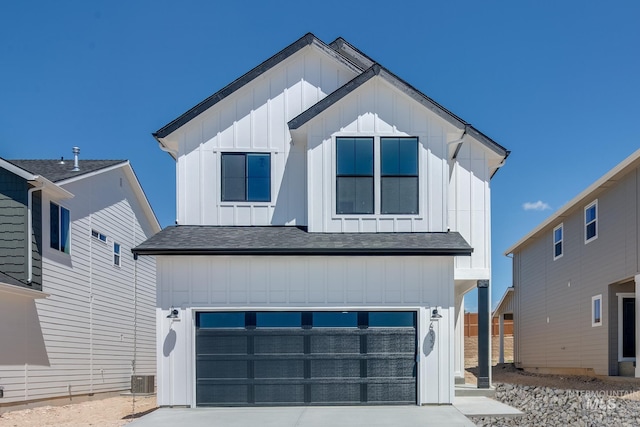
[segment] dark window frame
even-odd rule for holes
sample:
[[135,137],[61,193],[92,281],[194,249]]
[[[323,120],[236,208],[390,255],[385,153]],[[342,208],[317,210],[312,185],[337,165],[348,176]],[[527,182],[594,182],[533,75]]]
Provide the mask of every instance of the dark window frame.
[[[267,203],[271,202],[272,193],[271,188],[271,180],[272,176],[271,169],[271,152],[223,152],[221,155],[221,161],[220,176],[221,180],[220,185],[220,200],[223,202],[262,202]],[[226,181],[225,176],[225,157],[228,156],[244,157],[244,194],[242,198],[231,195],[231,196],[226,195],[225,186]],[[252,177],[250,170],[250,158],[256,156],[267,157],[268,175],[267,198],[261,198],[259,197],[255,198],[250,196],[251,178],[260,179],[257,177]]]
[[[380,137],[380,181],[380,214],[385,215],[418,215],[420,210],[419,205],[420,186],[419,183],[420,167],[419,162],[419,141],[418,137]],[[383,143],[386,140],[411,140],[415,141],[415,173],[402,173],[398,171],[395,173],[385,173],[383,165],[384,164]],[[415,212],[405,212],[399,209],[396,211],[385,210],[385,198],[384,183],[385,178],[398,179],[406,178],[411,179],[415,178]],[[397,156],[400,157],[400,151]]]
[[[376,158],[375,157],[375,137],[363,136],[355,137],[341,136],[335,138],[336,154],[335,158],[336,170],[336,214],[341,215],[370,215],[375,214],[375,196],[376,192],[375,167]],[[339,155],[339,146],[341,141],[354,140],[371,141],[371,172],[366,174],[354,172],[350,173],[341,173],[339,165],[340,160]],[[353,211],[347,210],[342,208],[340,197],[340,183],[349,180],[355,180],[360,179],[362,180],[369,179],[371,183],[370,196],[371,204],[370,209],[359,210],[355,202]]]

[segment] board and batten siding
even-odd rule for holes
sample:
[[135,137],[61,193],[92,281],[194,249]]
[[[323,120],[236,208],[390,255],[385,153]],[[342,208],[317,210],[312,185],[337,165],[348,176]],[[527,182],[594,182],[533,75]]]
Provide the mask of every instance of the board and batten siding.
[[[130,251],[153,234],[122,169],[116,169],[63,185],[65,189],[74,194],[74,198],[55,202],[69,209],[71,217],[71,245],[70,254],[61,253],[49,247],[49,198],[43,196],[43,277],[43,292],[50,294],[47,298],[21,302],[27,312],[19,318],[24,320],[29,333],[28,344],[15,349],[16,361],[23,357],[24,362],[0,366],[0,385],[4,386],[4,398],[1,403],[7,403],[129,389],[135,351],[137,375],[155,375],[155,260],[151,257],[141,257],[135,263]],[[121,264],[118,268],[113,262],[113,241],[121,244]],[[91,237],[92,228],[108,236],[106,243]],[[3,335],[3,341],[11,337]]]
[[[183,256],[179,257],[157,256],[158,295],[157,326],[158,342],[158,405],[194,405],[194,386],[193,345],[195,312],[205,310],[246,310],[275,309],[310,310],[335,309],[396,310],[401,309],[418,311],[419,375],[420,403],[451,403],[453,396],[453,379],[452,375],[454,312],[453,261],[451,257],[358,257],[294,256],[288,257],[266,256],[229,257]],[[443,318],[435,322],[435,341],[433,349],[427,337],[429,308],[439,307]],[[172,308],[179,309],[179,321],[166,318]]]
[[[618,321],[610,316],[610,286],[628,281],[638,274],[639,259],[638,246],[639,239],[638,230],[639,198],[638,169],[634,169],[575,207],[513,252],[515,314],[515,362],[522,367],[593,369],[596,374],[610,375],[610,361],[611,321]],[[584,208],[597,198],[598,204],[597,238],[585,245]],[[591,309],[592,297],[601,294],[603,326],[593,327],[591,323]],[[563,255],[554,261],[552,232],[559,223],[563,223]]]
[[[356,72],[309,45],[255,79],[175,131],[175,137],[179,142],[177,165],[177,212],[179,224],[225,225],[306,225],[305,153],[302,147],[292,146],[287,122],[353,78]],[[271,154],[271,202],[221,202],[220,164],[222,152],[262,152]]]

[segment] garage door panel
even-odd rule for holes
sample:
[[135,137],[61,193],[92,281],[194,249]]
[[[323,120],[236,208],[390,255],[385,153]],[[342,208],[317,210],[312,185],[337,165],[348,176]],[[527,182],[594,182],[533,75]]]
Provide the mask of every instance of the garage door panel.
[[387,358],[385,359],[370,359],[367,364],[367,377],[374,378],[382,378],[386,377],[393,378],[412,378],[416,376],[416,364],[414,360],[406,358]]
[[213,360],[198,360],[199,377],[203,379],[230,379],[234,378],[238,379],[247,378],[249,373],[247,361],[242,360],[238,361],[232,361],[218,360],[213,359]]
[[281,404],[285,403],[290,404],[304,404],[304,384],[264,384],[264,385],[255,385],[255,404]]
[[367,340],[367,354],[384,353],[414,353],[416,348],[415,337],[415,331],[411,330],[407,331],[404,327],[402,330],[380,332],[382,333],[368,335]]
[[200,330],[202,331],[198,334],[199,342],[198,354],[232,354],[243,355],[247,354],[248,348],[248,336],[228,336],[212,333],[212,331]]
[[311,378],[361,378],[361,359],[319,359],[317,360],[311,360],[310,365],[311,369],[310,374]]
[[416,400],[416,388],[414,382],[399,383],[395,382],[393,383],[375,383],[367,385],[367,399],[369,403],[378,403],[382,404],[397,403],[403,403]]
[[256,360],[254,363],[254,374],[256,379],[283,378],[291,378],[304,379],[304,360],[286,359],[284,360]]
[[310,397],[312,402],[327,404],[357,404],[361,403],[361,387],[359,383],[351,383],[337,382],[335,383],[316,383],[310,385]]
[[[310,352],[313,354],[360,354],[360,336],[355,333],[351,335],[346,335],[342,334],[338,335],[329,335],[311,336],[311,341]],[[322,333],[327,331],[324,331],[318,333]]]
[[299,335],[275,335],[270,334],[266,335],[256,335],[254,339],[254,354],[304,354],[304,337]]
[[197,406],[234,404],[241,405],[245,405],[249,400],[249,385],[241,385],[225,384],[223,387],[219,386],[213,386],[209,383],[203,382],[197,385],[196,390]]

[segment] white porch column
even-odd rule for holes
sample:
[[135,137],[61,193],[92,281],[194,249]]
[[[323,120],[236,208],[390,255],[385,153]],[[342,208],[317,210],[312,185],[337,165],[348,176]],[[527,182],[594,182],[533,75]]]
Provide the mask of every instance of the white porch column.
[[636,351],[636,356],[635,377],[640,379],[640,314],[640,275],[635,275],[635,293],[636,297],[635,310],[635,323],[636,321],[635,329],[636,337],[635,335]]
[[454,374],[455,384],[465,384],[464,347],[464,295],[462,294],[455,297],[455,315],[454,338]]
[[504,363],[504,314],[500,312],[499,319],[499,363]]

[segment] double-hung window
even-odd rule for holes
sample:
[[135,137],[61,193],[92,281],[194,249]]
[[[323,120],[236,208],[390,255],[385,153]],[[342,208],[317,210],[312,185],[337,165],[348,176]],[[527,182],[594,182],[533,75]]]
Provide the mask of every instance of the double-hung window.
[[593,240],[597,239],[597,200],[588,205],[585,209],[585,243],[588,243]]
[[70,215],[69,210],[50,201],[50,247],[57,250],[68,254],[70,250]]
[[337,163],[336,196],[336,213],[341,214],[374,214],[374,138],[368,137],[366,138],[336,138]]
[[381,214],[418,214],[418,140],[414,137],[409,138],[381,138],[380,142],[381,158]]
[[267,202],[271,200],[271,173],[270,154],[266,153],[222,153],[221,178],[222,186],[221,191],[221,201],[242,201]]
[[115,266],[120,266],[121,258],[121,248],[119,243],[114,242],[113,245],[113,262]]
[[553,236],[554,256],[554,260],[562,257],[563,253],[563,224],[558,225],[553,231]]

